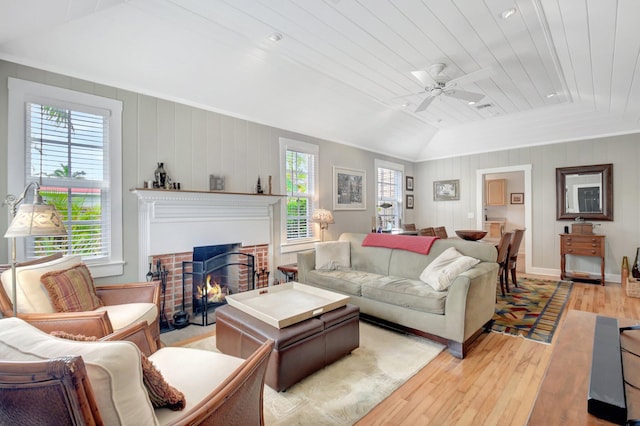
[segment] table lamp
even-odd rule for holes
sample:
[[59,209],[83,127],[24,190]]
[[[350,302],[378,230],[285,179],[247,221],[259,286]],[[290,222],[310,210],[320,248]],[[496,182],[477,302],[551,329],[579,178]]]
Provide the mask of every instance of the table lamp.
[[[10,194],[5,199],[5,203],[9,205],[10,211],[12,216],[12,220],[4,236],[6,238],[11,238],[11,258],[12,281],[13,305],[13,315],[17,317],[17,294],[16,271],[16,237],[68,235],[59,213],[53,205],[45,204],[40,193],[40,188],[39,184],[35,182],[31,182],[25,188],[22,194],[18,198]],[[24,201],[26,195],[31,187],[33,190],[33,200],[32,204],[24,203],[17,208],[20,203]]]
[[311,222],[320,224],[321,233],[322,237],[322,241],[324,241],[324,232],[328,227],[329,224],[334,224],[335,222],[333,217],[331,211],[324,209],[315,209],[313,213],[311,218]]

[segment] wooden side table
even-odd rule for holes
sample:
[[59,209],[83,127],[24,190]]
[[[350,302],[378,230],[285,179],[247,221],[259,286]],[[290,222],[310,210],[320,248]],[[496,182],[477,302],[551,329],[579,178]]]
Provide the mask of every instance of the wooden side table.
[[[604,287],[605,283],[605,252],[604,235],[588,234],[580,234],[572,233],[570,234],[560,234],[561,242],[561,279],[568,278],[575,281],[600,282]],[[599,278],[592,278],[589,274],[571,273],[566,273],[566,255],[599,257],[601,260],[601,273]]]
[[286,282],[295,281],[297,280],[297,274],[298,272],[297,263],[291,263],[293,264],[289,264],[278,266],[278,268],[277,269],[284,274]]

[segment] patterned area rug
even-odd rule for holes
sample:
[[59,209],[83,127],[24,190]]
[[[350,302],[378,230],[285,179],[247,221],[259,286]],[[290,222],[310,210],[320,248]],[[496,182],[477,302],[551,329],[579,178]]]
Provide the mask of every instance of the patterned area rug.
[[510,286],[510,292],[503,297],[498,283],[497,288],[497,300],[496,311],[491,329],[496,332],[524,337],[538,342],[551,343],[560,318],[570,294],[573,285],[572,281],[553,281],[527,278],[518,280],[518,287]]

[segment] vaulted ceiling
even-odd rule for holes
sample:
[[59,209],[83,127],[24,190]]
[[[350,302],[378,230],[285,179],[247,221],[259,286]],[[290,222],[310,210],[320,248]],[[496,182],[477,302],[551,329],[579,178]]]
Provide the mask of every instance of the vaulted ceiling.
[[[640,26],[640,0],[140,0],[0,0],[0,58],[7,60],[192,105],[246,119],[414,161],[640,131]],[[462,77],[450,91],[431,86],[433,79],[444,82]],[[475,105],[455,96],[468,92],[484,95]],[[420,70],[433,73],[422,83],[411,72]],[[414,112],[431,94],[435,98],[424,111]],[[434,76],[433,64],[444,64],[441,74]]]

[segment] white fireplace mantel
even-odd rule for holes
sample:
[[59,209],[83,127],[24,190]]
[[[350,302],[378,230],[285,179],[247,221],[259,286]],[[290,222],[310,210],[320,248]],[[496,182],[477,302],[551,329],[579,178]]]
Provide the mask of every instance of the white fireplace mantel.
[[269,250],[269,263],[273,265],[273,205],[282,199],[282,195],[266,195],[239,193],[184,191],[148,189],[131,189],[138,198],[139,272],[139,278],[143,280],[148,268],[149,256],[173,253],[191,252],[195,246],[240,243],[245,246],[268,244]]

